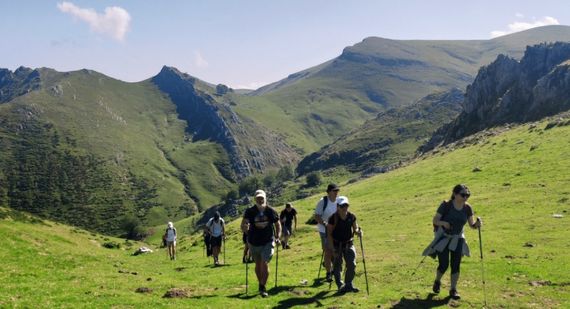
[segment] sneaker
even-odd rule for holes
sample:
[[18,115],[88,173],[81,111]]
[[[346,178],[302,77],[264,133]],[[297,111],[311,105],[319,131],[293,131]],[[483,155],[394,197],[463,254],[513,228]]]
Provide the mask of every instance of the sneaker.
[[461,299],[461,298],[459,294],[456,289],[451,289],[449,293],[450,297],[455,300],[457,300]]
[[360,291],[359,289],[351,285],[350,286],[350,292],[357,293]]
[[332,272],[327,272],[326,275],[325,281],[327,282],[331,282],[333,281],[332,276]]
[[259,291],[261,296],[264,297],[264,298],[268,296],[268,294],[266,290],[265,286],[260,284],[259,287]]
[[436,280],[435,280],[432,287],[432,291],[437,294],[441,291],[440,290],[441,282]]
[[286,244],[284,249],[290,249],[290,246],[287,244]]
[[269,296],[267,292],[265,291],[261,291],[260,294],[263,298],[268,297]]

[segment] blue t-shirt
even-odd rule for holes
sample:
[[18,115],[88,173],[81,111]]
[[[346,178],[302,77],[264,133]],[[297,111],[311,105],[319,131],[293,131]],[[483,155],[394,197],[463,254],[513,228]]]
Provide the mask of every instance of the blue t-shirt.
[[464,225],[467,223],[469,217],[473,215],[472,209],[469,204],[465,204],[461,210],[457,210],[453,205],[453,202],[443,202],[439,207],[436,212],[442,215],[440,220],[448,222],[451,226],[451,229],[446,231],[447,234],[454,235],[462,234]]

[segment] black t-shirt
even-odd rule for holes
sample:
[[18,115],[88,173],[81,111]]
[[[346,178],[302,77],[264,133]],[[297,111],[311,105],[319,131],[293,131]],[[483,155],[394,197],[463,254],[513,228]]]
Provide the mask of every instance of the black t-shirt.
[[343,220],[337,212],[329,217],[328,224],[335,226],[332,233],[333,240],[337,241],[344,242],[351,240],[353,236],[352,232],[352,228],[353,224],[357,220],[355,215],[349,212],[348,212],[345,220]]
[[246,219],[250,222],[248,233],[248,243],[255,246],[260,246],[264,245],[269,242],[273,241],[274,234],[272,225],[279,220],[277,212],[272,208],[268,206],[261,213],[256,205],[255,205],[245,210],[244,217]]
[[443,202],[438,208],[437,213],[441,214],[442,216],[440,220],[448,222],[451,226],[451,230],[446,232],[452,235],[457,235],[462,233],[464,225],[467,223],[469,217],[473,215],[472,209],[469,204],[465,204],[461,210],[455,209],[452,202],[448,203]]
[[291,227],[293,222],[293,218],[297,215],[297,212],[295,208],[291,208],[291,211],[287,211],[285,208],[280,214],[280,219],[283,220],[284,218],[284,225],[288,226],[286,227]]

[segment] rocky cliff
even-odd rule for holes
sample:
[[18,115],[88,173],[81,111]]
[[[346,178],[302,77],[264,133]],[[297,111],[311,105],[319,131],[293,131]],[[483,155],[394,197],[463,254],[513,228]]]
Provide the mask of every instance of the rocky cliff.
[[40,89],[40,71],[24,67],[20,67],[13,72],[7,69],[0,68],[0,103],[5,103],[18,96],[28,93],[30,91]]
[[187,131],[191,134],[194,141],[203,140],[209,140],[221,144],[230,156],[233,170],[238,178],[242,178],[251,174],[273,168],[277,168],[281,166],[295,164],[301,157],[290,147],[284,143],[281,137],[251,120],[240,116],[234,111],[229,103],[214,89],[205,83],[172,67],[164,67],[159,74],[152,79],[159,89],[170,96],[171,100],[176,104],[179,117],[187,121]]
[[508,123],[516,123],[532,121],[570,109],[570,43],[557,42],[532,46],[527,48],[523,57],[520,61],[501,55],[491,64],[480,69],[473,83],[467,87],[464,103],[464,110],[453,122],[438,129],[427,143],[420,147],[421,152],[427,151],[441,144],[446,144],[488,128]]

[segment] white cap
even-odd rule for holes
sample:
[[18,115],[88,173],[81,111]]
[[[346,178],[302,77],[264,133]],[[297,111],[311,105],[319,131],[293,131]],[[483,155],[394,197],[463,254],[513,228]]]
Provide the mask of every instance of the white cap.
[[337,205],[349,204],[349,201],[347,197],[345,196],[339,196],[337,199]]
[[168,224],[168,228],[173,228],[173,223],[172,222],[168,222],[167,226]]
[[255,198],[260,197],[264,197],[262,198],[266,199],[266,195],[265,191],[261,190],[257,190],[255,193]]

